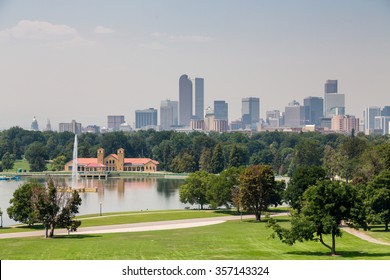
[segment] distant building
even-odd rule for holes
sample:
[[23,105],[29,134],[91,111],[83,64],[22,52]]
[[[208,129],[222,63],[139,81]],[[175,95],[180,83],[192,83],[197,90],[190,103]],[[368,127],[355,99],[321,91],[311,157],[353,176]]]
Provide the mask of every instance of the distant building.
[[151,128],[156,129],[157,127],[157,110],[153,108],[148,108],[150,109],[141,110],[137,110],[135,111],[136,129],[147,129]]
[[125,117],[122,115],[111,115],[107,116],[107,129],[110,131],[119,131],[120,125],[123,123],[125,123]]
[[230,130],[233,131],[238,131],[243,130],[244,126],[242,121],[240,120],[234,120],[236,121],[232,121],[230,124]]
[[331,130],[338,132],[352,133],[353,130],[355,133],[359,132],[359,118],[355,118],[355,116],[345,115],[337,115],[332,117],[331,122]]
[[224,133],[222,132],[227,132],[229,128],[227,120],[215,119],[214,118],[213,130],[217,132]]
[[169,130],[173,128],[174,127],[178,126],[178,101],[173,101],[166,99],[168,100],[165,100],[161,101],[160,110],[160,129],[163,130]]
[[207,131],[213,131],[215,130],[214,125],[215,116],[214,111],[211,107],[208,107],[206,110],[206,112],[204,120],[204,129]]
[[265,120],[267,126],[274,128],[280,127],[282,124],[281,120],[282,120],[281,112],[278,110],[273,110],[271,111],[267,111],[266,114],[266,122]]
[[182,75],[179,79],[179,125],[182,126],[189,126],[192,115],[192,105],[193,107],[192,98],[193,95],[192,90],[192,83],[188,76],[189,75]]
[[74,120],[73,119],[71,123],[59,123],[59,132],[67,132],[65,131],[71,132],[75,134],[80,135],[82,132],[82,127],[81,123],[78,123]]
[[48,118],[46,126],[45,131],[52,131],[50,120]]
[[382,110],[381,111],[381,116],[390,116],[390,106],[384,106]]
[[293,128],[302,127],[308,124],[309,124],[309,108],[305,106],[301,106],[297,101],[293,100],[293,101],[289,103],[289,105],[285,107],[284,124],[284,126]]
[[363,113],[364,119],[364,133],[367,135],[373,134],[374,133],[375,125],[375,117],[380,116],[381,116],[381,111],[380,107],[374,106],[369,106],[371,107],[366,107]]
[[337,80],[327,80],[325,84],[324,105],[324,117],[330,118],[336,115],[344,115],[345,113],[345,95],[340,93],[338,93],[338,84]]
[[124,123],[122,123],[119,128],[119,131],[125,132],[129,132],[133,130],[132,129],[130,125],[126,122]]
[[222,100],[215,100],[214,103],[214,115],[215,119],[228,121],[228,103]]
[[195,77],[194,82],[195,101],[194,116],[197,118],[195,119],[203,120],[204,118],[204,79],[202,78],[196,78]]
[[242,121],[244,125],[252,127],[253,126],[260,120],[260,99],[255,97],[249,97],[247,98],[242,98]]
[[95,133],[95,134],[100,132],[100,126],[94,125],[89,125],[82,129],[83,131],[83,133]]
[[385,135],[390,134],[389,130],[390,116],[375,116],[374,123],[375,121],[374,128],[374,133]]
[[35,131],[39,131],[39,126],[36,118],[34,115],[33,120],[31,124],[31,130]]
[[311,96],[304,99],[304,106],[308,107],[309,114],[309,118],[308,120],[309,124],[313,124],[319,127],[321,123],[321,119],[323,116],[324,109],[323,102],[323,98],[319,97],[313,97]]
[[[95,172],[118,171],[148,172],[150,173],[156,172],[159,162],[149,158],[125,158],[125,152],[123,148],[117,150],[117,154],[104,155],[104,149],[100,148],[97,152],[97,158],[77,158],[77,167],[78,171],[83,172]],[[73,160],[65,163],[65,171],[72,171]]]

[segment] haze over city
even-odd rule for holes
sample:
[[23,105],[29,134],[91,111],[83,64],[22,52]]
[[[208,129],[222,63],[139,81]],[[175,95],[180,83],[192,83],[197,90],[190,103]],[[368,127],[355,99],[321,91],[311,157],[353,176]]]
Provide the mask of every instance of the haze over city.
[[345,113],[362,117],[363,107],[390,105],[390,2],[385,0],[365,1],[361,0],[299,1],[235,1],[227,0],[203,1],[158,0],[154,1],[95,1],[0,0],[0,63],[1,129],[17,126],[29,129],[33,116],[37,118],[42,129],[49,118],[55,131],[59,123],[75,120],[85,125],[94,124],[105,127],[108,115],[123,115],[130,125],[135,121],[135,111],[153,107],[158,110],[163,99],[179,100],[179,78],[182,74],[204,78],[204,107],[213,106],[213,100],[225,100],[229,105],[229,121],[241,118],[241,98],[260,97],[260,114],[263,119],[267,110],[282,110],[292,99],[302,103],[306,96],[324,96],[324,82],[329,79],[338,80],[340,93],[345,94]]

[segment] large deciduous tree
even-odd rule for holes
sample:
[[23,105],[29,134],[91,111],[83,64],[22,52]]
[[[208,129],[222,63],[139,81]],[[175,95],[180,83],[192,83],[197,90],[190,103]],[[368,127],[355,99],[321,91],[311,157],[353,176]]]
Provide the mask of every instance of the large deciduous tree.
[[245,209],[249,210],[255,213],[256,218],[257,222],[261,220],[261,215],[262,211],[267,211],[268,206],[272,204],[272,199],[275,199],[276,184],[273,171],[271,167],[267,165],[257,165],[246,168],[240,177],[240,193],[242,205]]
[[190,174],[185,180],[186,184],[180,186],[179,191],[180,201],[184,203],[199,204],[201,209],[203,209],[203,206],[209,202],[207,198],[207,192],[209,188],[209,183],[208,185],[209,180],[208,178],[211,174],[204,171],[198,171]]
[[390,171],[388,170],[383,171],[370,182],[367,187],[366,196],[366,200],[369,207],[369,218],[371,222],[380,222],[385,224],[385,231],[389,231],[390,215]]
[[[283,228],[272,219],[269,221],[269,225],[273,228],[278,237],[286,244],[292,245],[297,241],[301,242],[311,240],[318,241],[330,250],[332,255],[336,255],[336,238],[341,236],[340,226],[343,221],[352,226],[364,225],[364,221],[360,220],[359,209],[361,204],[358,200],[356,189],[349,185],[338,181],[323,180],[317,182],[315,186],[310,186],[304,193],[302,201],[302,208],[300,213],[294,212],[291,219],[291,229]],[[326,243],[323,235],[331,234],[331,244]]]
[[11,154],[8,152],[6,152],[3,156],[1,160],[1,163],[3,170],[8,170],[14,168],[15,158],[16,160],[15,155]]
[[37,172],[44,171],[46,170],[46,166],[47,152],[45,145],[39,142],[35,142],[27,146],[25,153],[25,157],[29,163],[30,165],[30,171]]

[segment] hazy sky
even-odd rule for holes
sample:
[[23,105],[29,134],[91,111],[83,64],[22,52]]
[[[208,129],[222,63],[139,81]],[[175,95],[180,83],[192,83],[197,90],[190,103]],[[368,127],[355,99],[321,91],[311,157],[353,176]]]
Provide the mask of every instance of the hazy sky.
[[125,115],[126,121],[132,125],[135,120],[135,109],[159,108],[162,99],[178,100],[178,81],[181,74],[205,78],[205,107],[213,106],[213,100],[226,100],[229,104],[229,120],[235,120],[241,116],[241,97],[260,97],[261,117],[265,117],[265,110],[282,109],[293,99],[302,103],[306,96],[322,96],[326,79],[338,79],[340,92],[346,94],[346,113],[361,116],[365,105],[390,105],[390,0],[276,0],[206,0],[157,0],[153,1],[109,0],[0,0],[0,130],[16,125],[26,128],[30,127],[33,116],[37,117],[41,129],[50,118],[53,129],[58,129],[58,122],[70,122],[73,118],[85,126],[91,124],[107,126],[107,115]]

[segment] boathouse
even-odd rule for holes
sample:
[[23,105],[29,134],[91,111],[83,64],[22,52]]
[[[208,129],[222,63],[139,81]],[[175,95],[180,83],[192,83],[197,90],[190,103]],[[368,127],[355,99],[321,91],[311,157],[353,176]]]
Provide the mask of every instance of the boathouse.
[[[106,156],[104,154],[104,149],[100,148],[97,152],[97,158],[77,158],[77,164],[79,172],[98,172],[121,171],[150,172],[156,172],[159,162],[149,158],[125,158],[125,152],[123,148],[118,149],[117,154],[110,154]],[[72,171],[73,160],[65,163],[65,171]]]

